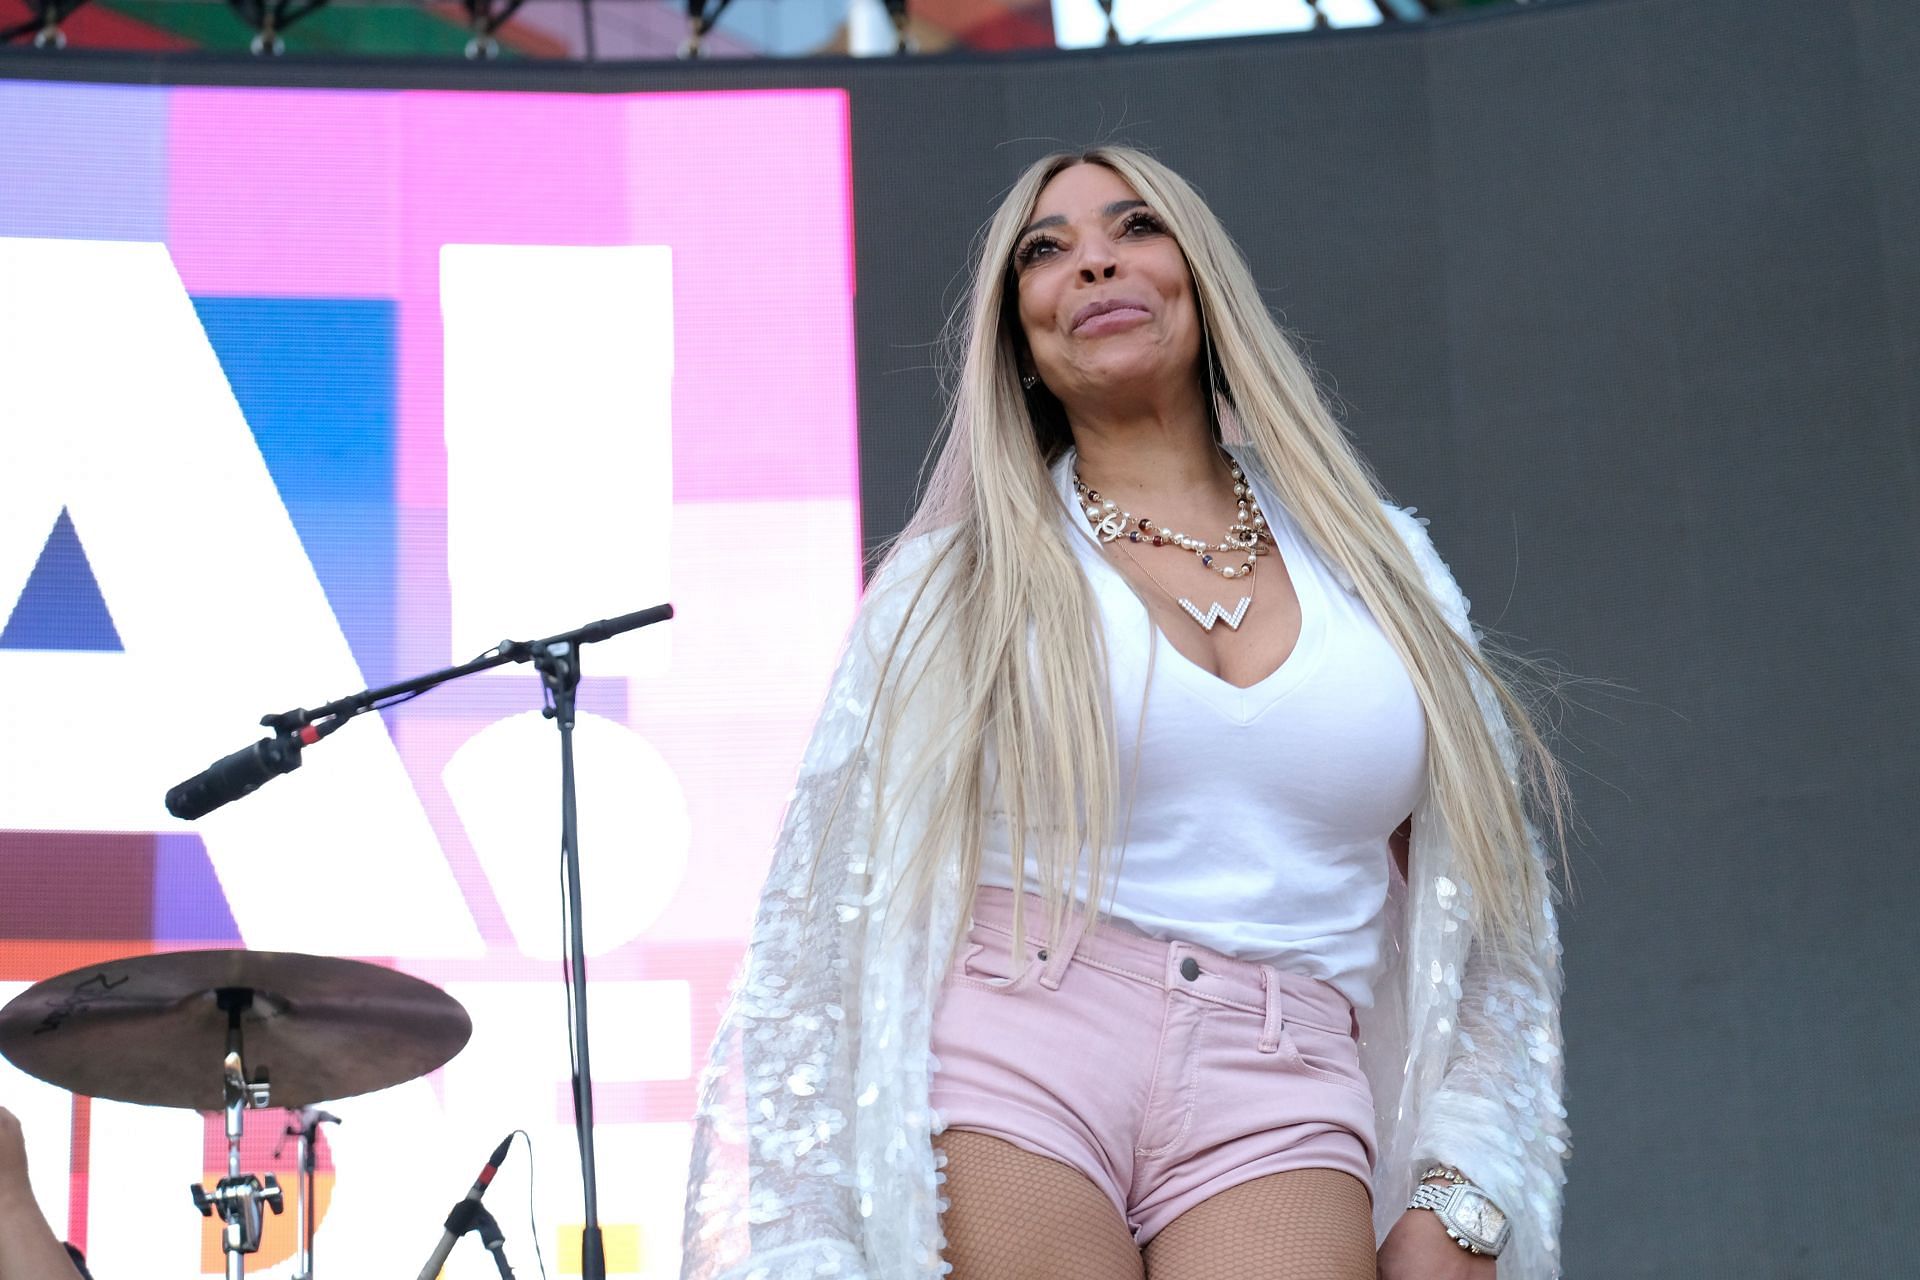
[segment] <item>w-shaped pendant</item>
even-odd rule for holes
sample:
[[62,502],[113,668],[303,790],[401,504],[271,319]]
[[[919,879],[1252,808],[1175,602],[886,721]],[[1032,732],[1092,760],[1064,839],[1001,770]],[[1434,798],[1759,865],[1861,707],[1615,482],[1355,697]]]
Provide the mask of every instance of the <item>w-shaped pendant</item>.
[[1178,602],[1185,611],[1209,633],[1217,622],[1224,621],[1230,629],[1237,631],[1252,601],[1252,596],[1240,598],[1236,607],[1229,613],[1217,601],[1211,604],[1204,615],[1189,599],[1180,598]]

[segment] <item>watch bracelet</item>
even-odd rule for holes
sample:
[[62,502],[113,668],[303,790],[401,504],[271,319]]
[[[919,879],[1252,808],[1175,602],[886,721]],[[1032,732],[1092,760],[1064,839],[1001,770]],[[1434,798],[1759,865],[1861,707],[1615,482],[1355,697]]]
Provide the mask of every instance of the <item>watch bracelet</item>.
[[[1430,1169],[1416,1186],[1407,1206],[1408,1210],[1425,1210],[1434,1212],[1450,1239],[1464,1251],[1477,1256],[1497,1256],[1468,1239],[1447,1222],[1440,1212],[1444,1204],[1427,1203],[1423,1193],[1429,1190],[1428,1178],[1445,1175]],[[1470,1187],[1484,1197],[1485,1191],[1461,1176],[1456,1182],[1452,1177],[1447,1179],[1455,1185]],[[1450,1166],[1439,1166],[1458,1174]]]

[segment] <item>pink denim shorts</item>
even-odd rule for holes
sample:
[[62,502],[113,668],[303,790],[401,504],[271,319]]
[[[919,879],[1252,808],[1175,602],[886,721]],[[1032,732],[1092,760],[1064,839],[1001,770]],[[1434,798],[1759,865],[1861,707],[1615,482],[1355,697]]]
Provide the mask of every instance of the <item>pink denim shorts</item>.
[[1049,952],[1034,935],[1044,932],[1045,910],[1036,896],[1026,900],[1028,966],[1015,978],[1011,891],[983,886],[976,896],[969,935],[946,981],[933,1023],[932,1105],[944,1127],[985,1133],[1079,1170],[1110,1197],[1141,1246],[1196,1203],[1236,1185],[1275,1172],[1312,1167],[1343,1170],[1370,1187],[1376,1145],[1371,1087],[1359,1067],[1352,1005],[1327,983],[1186,943],[1152,940],[1118,923],[1071,930],[1065,943]]

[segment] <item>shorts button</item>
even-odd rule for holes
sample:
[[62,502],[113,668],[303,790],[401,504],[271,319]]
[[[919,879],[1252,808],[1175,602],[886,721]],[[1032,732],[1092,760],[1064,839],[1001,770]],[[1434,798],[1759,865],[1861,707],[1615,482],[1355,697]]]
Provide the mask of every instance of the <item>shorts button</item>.
[[1200,974],[1200,967],[1195,959],[1190,956],[1182,959],[1180,966],[1180,972],[1183,978],[1190,982],[1196,980]]

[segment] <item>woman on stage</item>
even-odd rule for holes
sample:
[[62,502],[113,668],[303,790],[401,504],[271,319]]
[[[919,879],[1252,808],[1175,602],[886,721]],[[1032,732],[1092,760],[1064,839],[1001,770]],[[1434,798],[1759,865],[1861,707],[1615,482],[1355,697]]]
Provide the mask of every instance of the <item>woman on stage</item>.
[[984,233],[947,434],[926,499],[874,579],[801,769],[763,893],[743,973],[702,1083],[689,1194],[684,1276],[984,1280],[1545,1280],[1556,1275],[1565,1130],[1553,889],[1533,818],[1561,830],[1562,779],[1509,680],[1484,657],[1462,596],[1416,518],[1388,502],[1327,409],[1219,221],[1184,180],[1137,150],[1106,148],[1039,161],[1014,186]]

